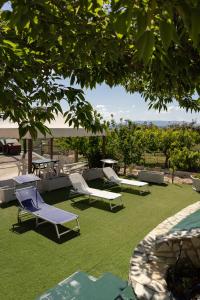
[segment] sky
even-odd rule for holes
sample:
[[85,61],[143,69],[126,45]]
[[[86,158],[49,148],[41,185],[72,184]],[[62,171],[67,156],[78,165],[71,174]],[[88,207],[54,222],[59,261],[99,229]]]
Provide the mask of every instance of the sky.
[[121,117],[125,120],[128,119],[134,121],[150,121],[154,120],[171,121],[183,121],[190,122],[194,120],[200,123],[200,113],[188,113],[183,109],[181,109],[175,101],[168,105],[168,111],[164,111],[159,112],[153,109],[149,110],[148,105],[140,95],[139,93],[130,94],[126,92],[124,88],[120,86],[111,88],[105,84],[101,84],[103,85],[98,85],[95,89],[91,90],[84,90],[85,94],[85,98],[90,102],[97,111],[101,113],[103,117],[107,120],[111,120],[111,114],[113,114],[116,121],[119,121]]
[[[195,121],[200,123],[200,113],[186,113],[185,109],[180,109],[176,101],[168,105],[168,111],[163,111],[159,112],[153,109],[149,110],[148,107],[148,103],[146,103],[138,93],[130,94],[126,92],[124,88],[119,86],[111,88],[103,83],[102,85],[98,85],[95,89],[91,90],[84,90],[86,100],[88,100],[97,111],[100,112],[104,119],[109,120],[111,119],[111,114],[113,114],[115,120],[119,121],[122,117],[124,120],[129,119],[133,121],[139,121],[137,120],[146,121],[158,120],[165,121],[184,121],[188,122]],[[5,9],[12,9],[8,1],[2,8]],[[62,81],[62,83],[68,85],[70,81]],[[64,105],[63,103],[63,108],[65,108]]]

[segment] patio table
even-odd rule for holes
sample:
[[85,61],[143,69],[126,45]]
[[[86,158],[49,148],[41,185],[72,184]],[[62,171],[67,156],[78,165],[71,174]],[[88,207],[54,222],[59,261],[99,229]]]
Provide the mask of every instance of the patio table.
[[111,165],[112,169],[115,163],[116,165],[118,162],[118,161],[111,159],[102,159],[101,161],[103,164],[103,169],[105,166],[105,164]]
[[[34,173],[36,169],[39,169],[39,177],[40,175],[40,170],[41,166],[44,168],[46,168],[46,165],[52,162],[55,164],[56,163],[60,160],[57,159],[40,159],[36,160],[33,160],[32,163],[33,168],[32,172]],[[54,171],[56,172],[55,168]]]

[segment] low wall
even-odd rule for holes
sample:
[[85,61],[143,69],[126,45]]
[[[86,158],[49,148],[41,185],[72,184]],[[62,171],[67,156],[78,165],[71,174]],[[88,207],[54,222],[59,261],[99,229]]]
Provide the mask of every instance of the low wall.
[[[71,183],[69,179],[68,175],[63,174],[63,175],[50,178],[46,179],[43,179],[37,183],[38,190],[41,192],[50,191],[54,190],[71,186]],[[15,194],[14,183],[15,182],[11,179],[3,181],[0,181],[0,203],[3,203],[11,201],[16,199]],[[83,175],[86,181],[94,180],[99,178],[103,178],[103,172],[102,168],[94,168],[92,169],[84,170]],[[29,186],[34,184],[30,183]],[[24,185],[20,185],[21,188]]]

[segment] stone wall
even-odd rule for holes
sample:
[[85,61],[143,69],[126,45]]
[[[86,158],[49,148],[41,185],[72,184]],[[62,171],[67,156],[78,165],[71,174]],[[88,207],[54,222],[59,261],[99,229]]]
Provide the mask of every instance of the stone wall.
[[200,208],[200,203],[198,202],[182,210],[174,216],[167,219],[159,225],[144,238],[135,249],[131,258],[130,263],[129,280],[139,300],[169,300],[173,299],[167,288],[167,284],[165,279],[167,270],[170,266],[175,264],[177,257],[180,252],[180,241],[182,241],[182,248],[181,257],[189,257],[197,267],[200,267],[200,229],[194,229],[187,231],[174,232],[170,233],[168,232],[183,219]]

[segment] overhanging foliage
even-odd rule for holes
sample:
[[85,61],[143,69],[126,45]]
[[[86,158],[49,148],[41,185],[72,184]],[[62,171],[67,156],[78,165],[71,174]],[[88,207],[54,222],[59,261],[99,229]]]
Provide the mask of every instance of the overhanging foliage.
[[[57,0],[11,0],[12,11],[2,11],[0,17],[0,110],[4,111],[13,120],[20,124],[21,134],[30,129],[33,136],[36,132],[36,128],[46,130],[43,126],[44,119],[52,119],[53,113],[61,110],[60,102],[64,97],[69,104],[70,110],[67,115],[68,120],[77,126],[81,124],[88,129],[99,130],[102,126],[97,113],[93,111],[91,106],[84,98],[82,91],[58,85],[59,78],[71,78],[71,84],[77,83],[84,87],[94,88],[96,84],[105,82],[111,86],[121,84],[130,92],[140,92],[151,107],[158,109],[167,108],[167,104],[176,99],[180,106],[188,110],[199,111],[200,75],[199,37],[200,29],[200,5],[198,0],[175,0],[171,1],[157,0],[113,0],[103,1],[81,0],[77,1]],[[8,1],[0,0],[0,6]],[[192,98],[196,92],[196,99]]]

